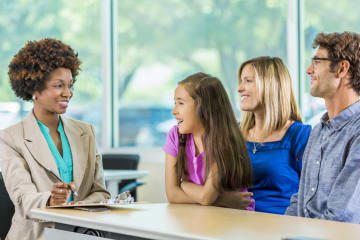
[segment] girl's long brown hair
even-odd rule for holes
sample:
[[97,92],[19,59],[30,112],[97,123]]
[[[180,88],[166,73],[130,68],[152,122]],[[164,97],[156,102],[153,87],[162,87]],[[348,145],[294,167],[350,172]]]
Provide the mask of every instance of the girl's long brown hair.
[[[183,85],[189,94],[195,101],[196,111],[204,128],[204,132],[202,139],[204,147],[205,165],[205,177],[207,177],[213,164],[217,165],[219,184],[219,191],[224,191],[239,190],[240,187],[247,188],[251,186],[252,178],[252,171],[250,161],[246,147],[245,142],[240,130],[227,94],[221,82],[218,78],[212,76],[204,73],[196,73],[179,82],[179,85]],[[176,168],[177,176],[184,179],[188,174],[186,168],[186,160],[185,149],[187,134],[179,134],[179,149],[177,159]]]

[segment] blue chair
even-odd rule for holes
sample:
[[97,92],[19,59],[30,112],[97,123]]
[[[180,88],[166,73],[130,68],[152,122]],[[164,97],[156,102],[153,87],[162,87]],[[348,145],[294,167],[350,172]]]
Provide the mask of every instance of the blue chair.
[[[107,170],[137,170],[139,161],[140,160],[140,156],[136,154],[124,154],[114,153],[116,154],[110,153],[112,154],[102,154],[102,156],[103,168]],[[131,179],[129,180],[124,180],[119,183],[119,187],[118,189],[119,193],[121,193],[128,190],[134,198],[135,202],[137,199],[137,187],[138,187],[144,184],[144,182],[138,181],[135,179]]]
[[14,214],[15,209],[13,204],[5,187],[1,171],[0,174],[0,239],[5,239],[6,236],[11,226],[12,218]]

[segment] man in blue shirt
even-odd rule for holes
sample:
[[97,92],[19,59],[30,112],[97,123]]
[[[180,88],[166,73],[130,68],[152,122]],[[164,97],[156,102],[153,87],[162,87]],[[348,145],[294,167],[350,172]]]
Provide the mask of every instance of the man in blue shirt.
[[291,203],[286,212],[287,215],[356,223],[360,223],[360,104],[359,100],[360,86],[360,34],[349,32],[342,33],[320,33],[316,36],[313,46],[316,50],[311,63],[306,72],[311,76],[311,95],[325,99],[327,111],[323,116],[320,123],[315,126],[310,136],[303,158],[303,165],[298,193],[294,194],[291,199]]

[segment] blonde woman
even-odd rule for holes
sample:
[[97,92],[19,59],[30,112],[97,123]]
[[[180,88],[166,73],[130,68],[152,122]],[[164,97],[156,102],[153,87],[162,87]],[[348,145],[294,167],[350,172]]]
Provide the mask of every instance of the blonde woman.
[[238,92],[240,93],[242,114],[241,127],[242,132],[247,142],[247,147],[253,169],[253,187],[249,189],[252,193],[256,203],[255,211],[284,214],[290,203],[290,198],[298,189],[302,164],[302,156],[311,130],[311,126],[302,124],[299,108],[296,104],[295,98],[293,92],[290,74],[281,59],[276,57],[258,57],[245,62],[240,66],[238,74],[239,84]]

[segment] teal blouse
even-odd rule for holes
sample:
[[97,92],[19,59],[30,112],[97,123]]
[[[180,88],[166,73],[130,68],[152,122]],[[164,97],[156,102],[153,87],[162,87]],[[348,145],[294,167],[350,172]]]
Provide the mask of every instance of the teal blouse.
[[[60,174],[60,177],[64,182],[69,183],[73,181],[73,163],[72,154],[69,142],[64,130],[61,119],[59,123],[57,130],[59,132],[61,140],[63,152],[63,156],[60,154],[55,144],[50,135],[50,131],[49,128],[37,119],[37,122],[43,135],[44,136],[53,156],[55,160],[58,170]],[[73,196],[71,195],[68,200],[68,201],[72,201],[73,200]]]

